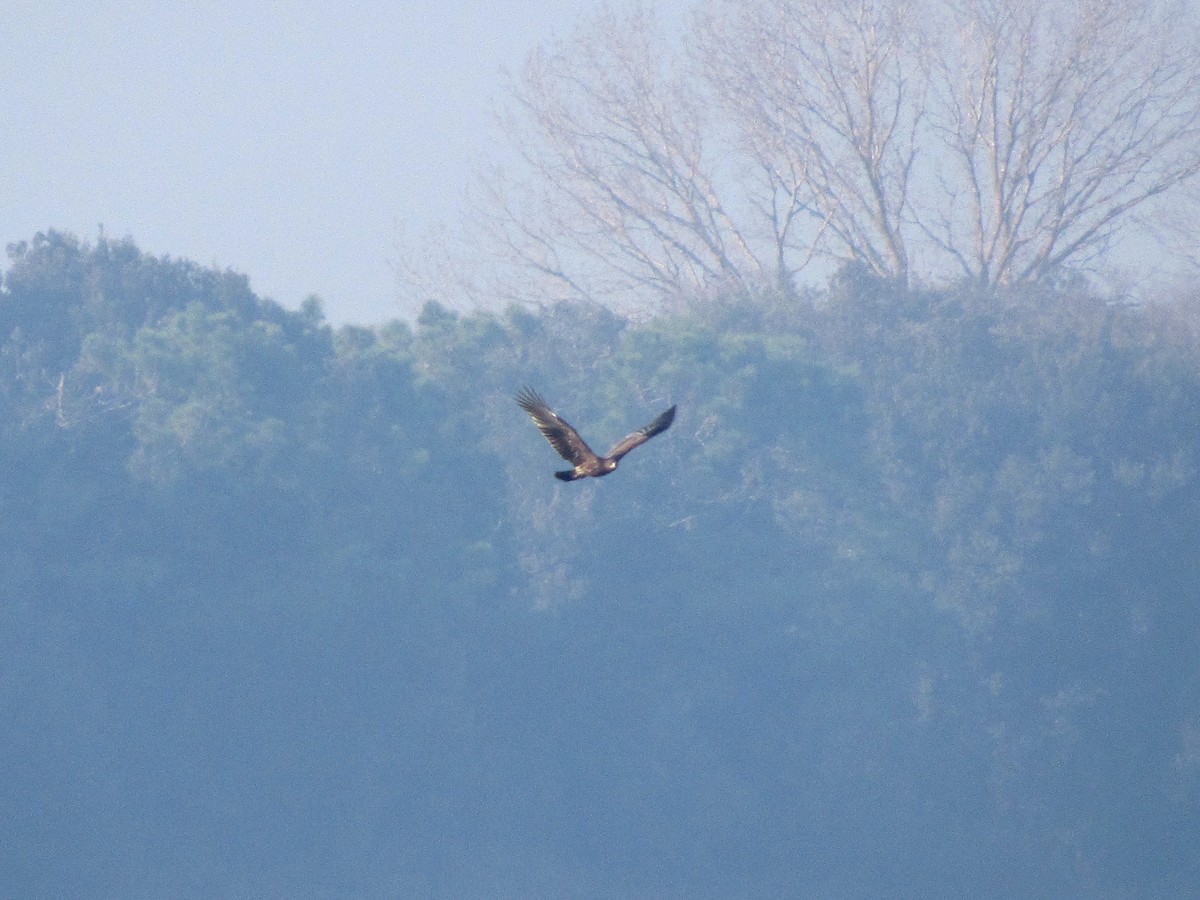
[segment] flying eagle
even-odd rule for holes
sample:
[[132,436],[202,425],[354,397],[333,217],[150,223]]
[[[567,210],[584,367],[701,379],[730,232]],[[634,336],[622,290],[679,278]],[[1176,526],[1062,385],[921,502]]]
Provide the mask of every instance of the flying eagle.
[[603,458],[591,450],[575,429],[553,411],[539,394],[526,386],[516,396],[516,401],[526,411],[554,449],[575,468],[554,472],[556,478],[566,481],[587,477],[603,477],[618,468],[618,461],[629,452],[670,427],[675,416],[676,406],[672,406],[643,428],[630,434],[618,443]]

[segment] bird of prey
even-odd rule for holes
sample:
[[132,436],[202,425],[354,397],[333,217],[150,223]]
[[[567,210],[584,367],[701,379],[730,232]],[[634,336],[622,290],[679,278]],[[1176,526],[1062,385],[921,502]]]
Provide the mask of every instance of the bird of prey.
[[586,477],[603,477],[618,468],[618,461],[629,452],[670,427],[673,421],[676,409],[674,405],[660,415],[648,425],[630,434],[614,446],[602,458],[590,449],[574,428],[553,411],[539,394],[526,386],[516,396],[516,401],[526,411],[554,449],[565,459],[573,465],[572,469],[554,472],[555,477],[566,482]]

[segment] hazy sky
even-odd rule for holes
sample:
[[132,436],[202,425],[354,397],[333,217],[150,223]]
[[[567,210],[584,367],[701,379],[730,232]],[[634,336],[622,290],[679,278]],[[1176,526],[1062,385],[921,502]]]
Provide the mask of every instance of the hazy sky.
[[400,226],[417,232],[458,203],[474,163],[488,151],[490,100],[503,95],[502,69],[517,70],[535,44],[569,29],[598,6],[598,0],[372,0],[364,2],[179,2],[15,0],[0,17],[0,244],[31,238],[38,231],[57,227],[94,241],[100,223],[109,237],[133,237],[142,249],[244,272],[257,292],[293,307],[315,292],[333,321],[375,322],[411,312],[398,307],[390,259]]

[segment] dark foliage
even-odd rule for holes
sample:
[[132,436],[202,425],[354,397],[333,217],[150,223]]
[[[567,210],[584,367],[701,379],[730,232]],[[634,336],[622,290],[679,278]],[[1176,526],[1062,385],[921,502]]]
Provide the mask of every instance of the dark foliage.
[[[88,244],[54,233],[14,247],[0,300],[0,528],[7,553],[0,574],[0,870],[11,893],[23,896],[733,897],[1184,896],[1200,877],[1200,506],[1200,322],[1193,307],[1115,308],[1072,286],[1010,295],[908,292],[845,272],[824,294],[784,305],[770,298],[710,297],[642,325],[587,306],[462,315],[431,305],[414,326],[330,329],[314,300],[295,313],[254,297],[243,277],[144,255],[129,241]],[[624,434],[672,402],[680,405],[675,427],[602,482],[561,485],[545,476],[553,455],[509,398],[525,382],[564,400],[584,433]]]

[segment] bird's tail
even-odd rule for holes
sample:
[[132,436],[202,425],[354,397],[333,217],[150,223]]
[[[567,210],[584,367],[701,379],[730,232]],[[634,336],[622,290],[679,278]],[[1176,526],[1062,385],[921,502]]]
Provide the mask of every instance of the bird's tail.
[[570,470],[556,471],[554,474],[557,479],[564,481],[570,481],[574,480],[578,477],[574,469],[568,469]]

